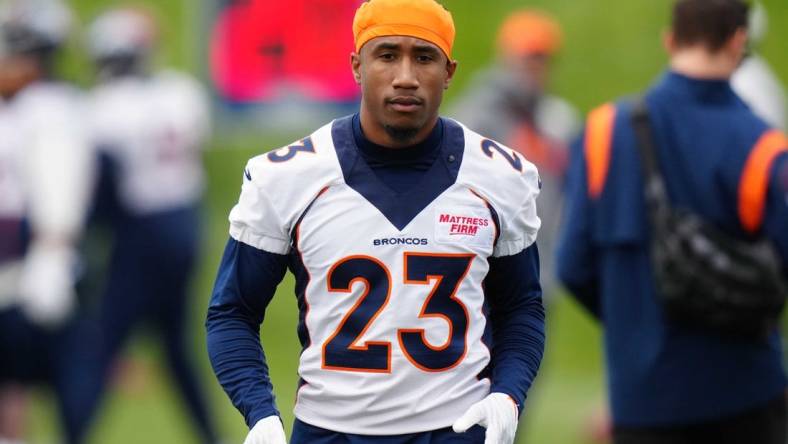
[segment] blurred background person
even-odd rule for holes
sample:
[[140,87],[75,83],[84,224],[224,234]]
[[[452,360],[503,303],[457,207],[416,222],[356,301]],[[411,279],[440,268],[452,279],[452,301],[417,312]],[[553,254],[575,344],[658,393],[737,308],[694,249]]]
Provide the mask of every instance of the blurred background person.
[[[189,349],[191,335],[188,330],[189,285],[198,256],[200,236],[200,206],[204,185],[202,150],[210,132],[209,108],[202,86],[190,76],[173,70],[154,70],[151,61],[159,35],[154,17],[143,8],[128,7],[105,11],[91,23],[88,30],[88,51],[97,71],[98,83],[89,96],[91,137],[102,159],[98,212],[109,216],[113,241],[106,287],[100,302],[99,315],[103,333],[102,359],[95,375],[102,385],[108,383],[115,363],[134,330],[147,322],[161,339],[172,380],[183,399],[202,443],[217,443],[217,433]],[[103,387],[96,387],[96,408]]]
[[[784,444],[786,437],[786,382],[779,334],[772,324],[763,336],[748,337],[722,333],[705,324],[711,316],[724,314],[704,295],[755,300],[764,293],[757,286],[779,279],[755,272],[760,281],[737,279],[729,267],[724,284],[711,265],[694,279],[656,265],[666,254],[665,243],[681,244],[672,230],[682,216],[685,230],[688,220],[674,209],[680,208],[696,217],[691,244],[705,246],[709,265],[723,263],[751,248],[772,246],[778,253],[764,265],[748,255],[736,265],[761,271],[774,266],[774,275],[788,276],[788,138],[752,113],[731,88],[730,78],[744,57],[747,41],[747,5],[741,0],[679,0],[674,3],[671,27],[664,37],[670,68],[643,96],[653,134],[644,137],[632,117],[638,108],[630,99],[601,106],[590,113],[585,134],[574,147],[567,182],[567,211],[558,252],[558,275],[579,302],[603,325],[614,439],[616,444],[717,442],[721,443]],[[682,322],[664,302],[669,285],[684,286],[683,301],[691,299],[705,308],[707,317],[693,317],[692,322]],[[647,163],[645,140],[649,140],[663,186],[658,187],[642,173]],[[672,210],[674,226],[655,213],[654,191],[664,190],[666,203],[658,210]],[[686,255],[680,271],[691,269],[692,256],[684,246],[675,249]],[[717,232],[718,239],[702,235],[697,222],[703,220],[703,232]],[[781,295],[777,282],[766,294]],[[723,254],[725,241],[735,253]]]
[[788,123],[788,115],[786,111],[786,94],[783,85],[766,60],[757,51],[758,47],[768,34],[768,15],[766,9],[761,2],[755,1],[751,7],[749,19],[749,41],[750,51],[743,61],[741,65],[733,75],[731,80],[734,91],[750,106],[754,113],[776,128],[785,130]]
[[[769,32],[769,19],[767,10],[761,1],[754,1],[750,9],[748,30],[749,36],[749,51],[741,65],[732,77],[731,81],[734,91],[750,106],[754,113],[774,127],[786,131],[788,127],[788,106],[784,85],[767,60],[759,54],[758,49],[764,42]],[[783,330],[784,348],[787,331]],[[784,355],[784,360],[788,358]]]
[[83,113],[81,93],[71,86],[57,80],[53,68],[55,55],[69,33],[72,15],[64,3],[53,0],[0,1],[0,385],[0,438],[19,443],[26,432],[26,400],[28,387],[41,383],[55,388],[68,440],[75,434],[70,414],[79,400],[80,376],[72,364],[86,356],[80,348],[88,345],[80,341],[75,286],[78,277],[79,255],[78,248],[89,201],[92,173],[91,153],[79,118]]
[[[779,79],[766,60],[756,52],[757,48],[764,40],[768,32],[768,13],[761,2],[755,1],[750,8],[748,22],[749,51],[740,65],[731,78],[731,85],[733,89],[750,108],[757,115],[771,126],[782,130],[786,130],[786,98],[785,91]],[[606,409],[599,409],[588,421],[587,428],[590,436],[594,437],[597,442],[605,442],[611,437],[612,431],[611,419]]]
[[538,167],[543,186],[538,201],[540,216],[545,222],[540,230],[539,248],[543,256],[540,262],[542,284],[545,296],[549,297],[554,289],[553,254],[556,234],[561,212],[563,179],[567,163],[567,146],[579,129],[579,114],[566,100],[548,93],[552,64],[562,45],[562,33],[559,23],[547,13],[531,9],[522,9],[509,14],[500,27],[497,38],[497,59],[494,64],[477,75],[463,95],[454,102],[451,115],[469,127],[517,150]]
[[[752,110],[759,117],[775,128],[785,130],[788,123],[786,115],[786,98],[785,91],[779,79],[765,59],[755,51],[765,38],[768,32],[768,13],[761,2],[757,1],[750,6],[748,22],[748,37],[749,50],[741,64],[731,78],[731,87]],[[607,408],[600,408],[594,412],[585,425],[589,438],[596,442],[608,442],[612,437],[612,422]]]

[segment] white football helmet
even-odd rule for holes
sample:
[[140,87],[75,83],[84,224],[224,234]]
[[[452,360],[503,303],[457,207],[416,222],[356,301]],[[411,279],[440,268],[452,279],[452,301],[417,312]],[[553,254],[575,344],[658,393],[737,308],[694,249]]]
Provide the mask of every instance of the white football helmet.
[[128,57],[145,57],[152,49],[156,40],[157,29],[153,17],[141,9],[125,8],[106,11],[96,18],[90,26],[88,33],[88,49],[92,58],[98,60]]
[[51,50],[55,49],[64,43],[68,36],[73,22],[73,16],[67,5],[61,0],[0,0],[0,54],[28,53]]

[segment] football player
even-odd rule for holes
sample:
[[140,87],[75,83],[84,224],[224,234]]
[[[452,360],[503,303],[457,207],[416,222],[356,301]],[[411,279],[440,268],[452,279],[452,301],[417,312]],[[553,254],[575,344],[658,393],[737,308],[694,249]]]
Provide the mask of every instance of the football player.
[[[4,404],[0,412],[19,412],[24,409],[24,388],[33,383],[52,384],[56,389],[70,443],[73,430],[70,414],[78,400],[79,383],[71,365],[82,357],[80,349],[87,349],[85,342],[76,347],[78,330],[74,321],[76,301],[74,288],[77,276],[78,260],[77,248],[89,199],[92,172],[91,155],[81,123],[77,116],[82,116],[81,95],[76,89],[55,79],[52,67],[55,53],[67,36],[70,26],[70,11],[59,0],[4,1],[0,6],[0,162],[0,357],[0,391],[14,394],[9,397],[0,395]],[[0,430],[0,438],[21,439],[25,429],[19,421],[5,421],[0,417],[0,424],[9,428]]]
[[245,169],[240,200],[230,213],[230,237],[221,263],[207,319],[209,353],[217,377],[250,428],[246,444],[283,444],[286,438],[275,404],[259,333],[266,307],[288,268],[295,276],[300,319],[300,378],[291,443],[468,443],[511,444],[529,387],[538,371],[544,348],[544,320],[535,240],[540,223],[534,204],[540,187],[536,168],[516,152],[438,114],[439,105],[458,65],[451,57],[455,31],[452,15],[434,0],[372,0],[361,5],[354,18],[355,51],[351,58],[352,72],[363,93],[360,113],[334,121],[291,145],[251,159]]
[[155,70],[149,62],[157,44],[157,27],[152,15],[143,9],[127,7],[109,10],[98,16],[89,27],[88,50],[98,72],[99,82],[88,97],[91,138],[102,159],[102,175],[99,207],[109,208],[113,244],[106,287],[100,305],[100,316],[103,335],[102,358],[92,371],[99,386],[93,388],[92,409],[96,408],[105,382],[115,361],[135,329],[146,321],[153,325],[162,340],[169,367],[203,443],[215,443],[217,438],[195,368],[188,353],[187,317],[188,287],[198,252],[200,223],[199,208],[204,182],[201,152],[209,133],[209,113],[204,91],[195,79],[174,70]]

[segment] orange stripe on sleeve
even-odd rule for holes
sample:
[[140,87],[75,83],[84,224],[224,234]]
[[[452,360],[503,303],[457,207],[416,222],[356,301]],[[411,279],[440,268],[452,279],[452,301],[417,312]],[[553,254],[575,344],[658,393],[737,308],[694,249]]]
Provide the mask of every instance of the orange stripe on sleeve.
[[589,114],[585,140],[585,153],[587,165],[588,194],[594,199],[599,196],[604,188],[609,166],[614,123],[616,112],[614,104],[608,103],[597,108]]
[[738,195],[738,211],[741,224],[746,231],[753,233],[759,230],[763,221],[771,168],[774,161],[780,153],[788,151],[788,138],[778,130],[771,130],[764,133],[758,140],[750,153],[743,170],[739,185]]

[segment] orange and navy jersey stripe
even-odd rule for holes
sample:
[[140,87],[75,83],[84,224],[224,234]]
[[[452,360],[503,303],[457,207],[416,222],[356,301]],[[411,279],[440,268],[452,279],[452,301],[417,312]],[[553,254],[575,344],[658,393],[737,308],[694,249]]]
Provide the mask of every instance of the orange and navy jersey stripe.
[[760,137],[751,151],[744,166],[738,188],[738,214],[742,227],[749,233],[754,233],[759,230],[763,222],[772,167],[775,161],[780,154],[788,152],[788,138],[781,132],[777,130],[768,130]]
[[616,107],[610,102],[595,109],[589,114],[584,144],[584,151],[586,160],[588,193],[591,198],[596,198],[600,196],[604,188],[609,168],[616,111]]
[[[737,211],[742,228],[751,235],[759,230],[763,222],[772,167],[778,156],[788,151],[788,136],[777,130],[768,130],[761,135],[751,150],[743,169],[738,188]],[[612,103],[607,103],[595,109],[589,114],[584,142],[584,151],[586,162],[586,175],[588,195],[593,199],[599,198],[604,189],[609,171],[611,158],[613,138],[617,109]]]

